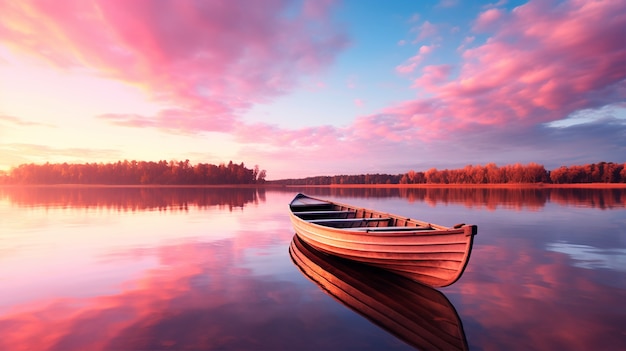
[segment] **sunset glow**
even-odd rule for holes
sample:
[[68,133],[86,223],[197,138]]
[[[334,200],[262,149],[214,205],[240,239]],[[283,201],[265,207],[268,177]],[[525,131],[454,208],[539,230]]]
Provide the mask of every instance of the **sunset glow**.
[[0,171],[26,163],[148,161],[189,159],[193,163],[241,163],[266,169],[268,179],[359,173],[393,173],[440,168],[460,168],[469,164],[536,162],[551,170],[559,166],[604,161],[626,163],[626,2],[603,0],[465,2],[457,1],[420,2],[408,1],[384,2],[295,0],[239,1],[136,1],[112,0],[20,1],[0,0]]

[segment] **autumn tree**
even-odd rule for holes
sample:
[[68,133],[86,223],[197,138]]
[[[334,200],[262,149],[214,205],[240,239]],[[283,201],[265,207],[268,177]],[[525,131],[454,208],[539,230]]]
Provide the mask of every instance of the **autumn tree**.
[[231,161],[228,166],[224,165],[218,166],[200,163],[194,166],[190,164],[189,160],[181,161],[166,161],[152,162],[123,160],[114,163],[70,164],[66,163],[56,164],[47,163],[42,165],[30,164],[21,165],[13,169],[1,178],[4,183],[31,184],[108,184],[112,185],[181,184],[253,184],[257,182],[257,178],[265,179],[265,171],[259,171],[257,177],[254,176],[254,170],[246,168],[244,164],[235,164]]

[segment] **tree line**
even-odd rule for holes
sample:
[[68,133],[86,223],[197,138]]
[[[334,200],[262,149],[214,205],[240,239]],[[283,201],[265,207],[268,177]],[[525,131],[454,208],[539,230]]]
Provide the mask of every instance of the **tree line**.
[[[125,161],[113,163],[95,163],[73,164],[64,163],[24,164],[4,173],[0,173],[0,184],[99,184],[122,185],[186,185],[257,184],[266,182],[266,172],[255,165],[253,169],[245,168],[244,163],[236,164],[231,161],[227,164],[216,165],[203,163],[191,165],[189,161]],[[566,184],[581,183],[626,183],[626,164],[619,164],[611,162],[601,162],[584,165],[563,166],[548,172],[543,165],[532,163],[524,165],[517,163],[512,165],[498,166],[494,163],[483,165],[469,165],[459,169],[442,169],[432,168],[424,172],[411,170],[403,174],[374,174],[319,176],[296,179],[273,180],[266,183],[283,185],[327,185],[362,184],[508,184],[541,183]]]
[[118,185],[206,185],[233,184],[256,184],[265,182],[266,172],[255,165],[253,169],[245,168],[244,163],[236,164],[231,161],[227,164],[222,163],[217,165],[202,163],[191,165],[189,160],[181,161],[169,161],[162,160],[158,162],[134,161],[125,160],[114,163],[95,163],[73,164],[64,163],[24,164],[12,169],[4,174],[0,174],[0,184],[95,184]]
[[399,184],[402,177],[402,175],[379,174],[363,174],[361,175],[346,175],[324,176],[316,176],[297,179],[286,179],[269,181],[267,183],[285,185],[330,185],[353,184]]
[[442,169],[432,168],[424,172],[411,170],[406,173],[397,175],[387,174],[346,175],[310,177],[299,179],[285,179],[270,182],[275,184],[292,185],[330,185],[353,184],[508,184],[541,183],[566,184],[579,183],[626,183],[626,164],[618,164],[611,162],[600,162],[577,166],[563,166],[551,171],[546,170],[543,165],[532,163],[524,165],[518,163],[499,167],[494,163],[490,163],[484,166],[480,165],[468,165],[460,169]]

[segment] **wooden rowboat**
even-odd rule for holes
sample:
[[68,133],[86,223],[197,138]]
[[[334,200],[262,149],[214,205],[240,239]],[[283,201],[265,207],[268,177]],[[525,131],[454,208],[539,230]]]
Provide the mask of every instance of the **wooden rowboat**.
[[289,250],[292,260],[305,276],[318,285],[321,289],[346,306],[406,343],[421,350],[469,350],[462,323],[455,308],[443,293],[402,276],[378,268],[326,254],[319,251],[304,242],[296,235],[292,240]]
[[474,225],[459,224],[452,227],[448,227],[386,213],[315,198],[299,193],[290,203],[290,218],[297,235],[305,242],[317,249],[326,253],[383,268],[433,287],[442,287],[450,285],[459,279],[468,264],[474,238],[478,228]]

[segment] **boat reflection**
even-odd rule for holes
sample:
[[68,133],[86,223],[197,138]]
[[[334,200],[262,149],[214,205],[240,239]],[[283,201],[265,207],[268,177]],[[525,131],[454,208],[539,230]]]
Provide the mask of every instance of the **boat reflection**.
[[467,350],[468,346],[461,321],[454,307],[442,292],[386,271],[322,253],[313,248],[294,235],[289,250],[292,260],[301,272],[331,296],[413,347],[423,350]]

